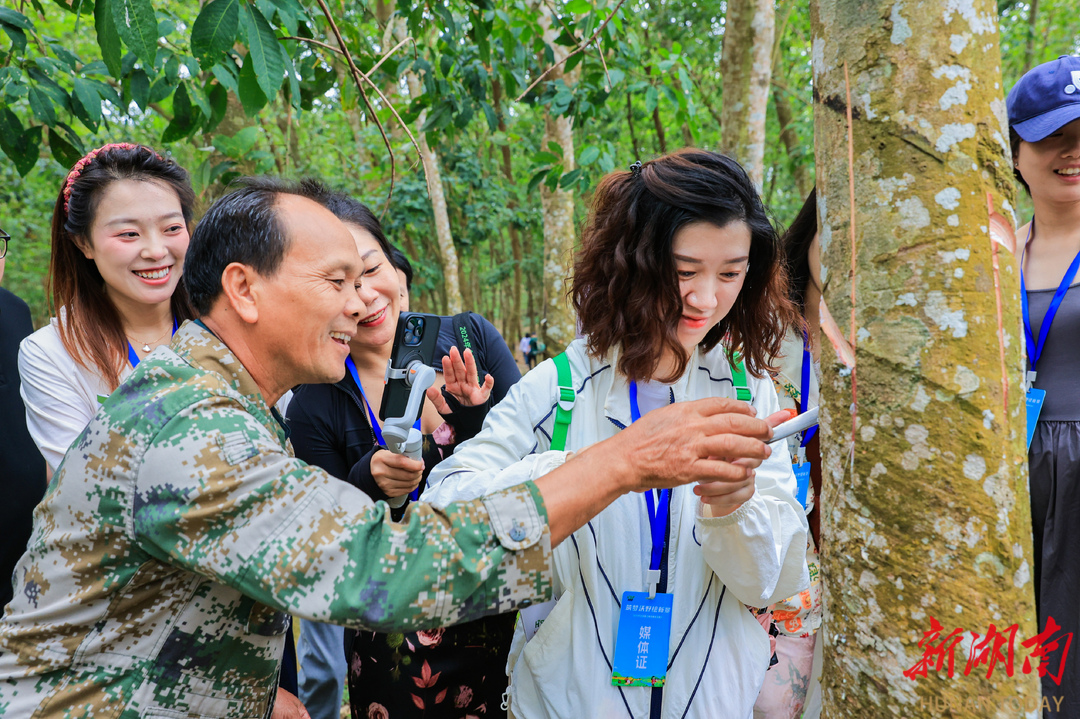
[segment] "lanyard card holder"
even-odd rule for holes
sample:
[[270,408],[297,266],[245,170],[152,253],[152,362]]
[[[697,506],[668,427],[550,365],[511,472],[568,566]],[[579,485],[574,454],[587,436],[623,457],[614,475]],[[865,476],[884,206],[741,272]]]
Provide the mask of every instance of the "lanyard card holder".
[[661,687],[665,684],[672,622],[673,595],[669,593],[657,593],[651,600],[648,592],[623,592],[614,655],[612,684],[616,686],[632,686]]

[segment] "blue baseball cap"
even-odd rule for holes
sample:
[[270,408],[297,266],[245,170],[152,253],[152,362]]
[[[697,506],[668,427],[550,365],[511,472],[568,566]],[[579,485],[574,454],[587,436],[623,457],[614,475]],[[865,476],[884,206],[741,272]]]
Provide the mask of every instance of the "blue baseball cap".
[[1009,123],[1022,139],[1029,142],[1038,142],[1070,122],[1080,118],[1080,57],[1063,55],[1056,60],[1039,65],[1026,73],[1009,92],[1006,103]]

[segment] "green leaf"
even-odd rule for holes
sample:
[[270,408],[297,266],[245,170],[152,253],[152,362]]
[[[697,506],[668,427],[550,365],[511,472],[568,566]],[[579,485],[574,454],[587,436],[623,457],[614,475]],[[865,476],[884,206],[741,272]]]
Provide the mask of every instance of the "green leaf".
[[658,102],[658,92],[655,86],[650,86],[646,92],[646,113],[652,113],[657,108]]
[[23,14],[7,7],[0,7],[0,22],[26,30],[33,31],[34,27],[31,21]]
[[52,103],[49,98],[39,87],[31,86],[28,95],[29,102],[33,115],[41,122],[51,126],[56,123],[56,114]]
[[186,125],[190,124],[194,114],[192,105],[187,87],[187,82],[180,82],[173,96],[173,116],[174,122],[180,120]]
[[169,96],[175,88],[173,84],[169,82],[168,78],[164,76],[159,76],[151,85],[148,97],[148,105],[159,102]]
[[580,166],[584,167],[589,165],[596,161],[599,158],[600,152],[599,148],[595,146],[589,146],[584,148],[580,154],[578,162]]
[[204,132],[212,132],[220,123],[224,118],[227,111],[228,97],[228,92],[224,86],[218,83],[214,83],[209,91],[208,96],[211,108],[211,113],[209,118],[204,127]]
[[234,43],[239,28],[239,7],[238,0],[214,0],[203,8],[196,19],[192,28],[190,46],[193,54],[204,67],[212,65],[217,61],[221,54],[227,51]]
[[149,106],[150,89],[151,87],[149,78],[143,69],[139,68],[132,72],[129,83],[129,90],[132,98],[137,105],[145,112]]
[[536,173],[530,180],[527,189],[527,193],[532,193],[549,172],[551,168],[546,168]]
[[565,5],[565,11],[574,14],[585,14],[591,12],[593,8],[591,3],[586,0],[572,0]]
[[187,89],[189,98],[192,104],[193,110],[197,107],[203,117],[197,118],[200,122],[211,117],[212,111],[209,100],[202,88],[192,82]]
[[547,149],[557,157],[560,162],[563,155],[563,147],[553,140],[550,140],[548,143]]
[[559,187],[563,189],[567,189],[577,182],[583,172],[582,168],[577,168],[567,173],[562,175],[559,181]]
[[495,112],[491,105],[486,102],[482,102],[481,106],[486,118],[490,132],[496,132],[498,127],[498,120]]
[[100,96],[95,87],[89,82],[80,78],[74,78],[73,109],[76,115],[92,132],[96,132],[102,117],[101,102]]
[[268,100],[260,86],[253,65],[252,53],[249,52],[245,59],[239,74],[237,94],[240,100],[246,115],[253,116],[267,104]]
[[555,164],[561,162],[561,148],[560,150],[560,154],[557,155],[551,152],[539,151],[533,155],[532,160],[533,164]]
[[300,84],[298,78],[298,73],[292,58],[284,45],[279,43],[281,51],[283,63],[289,84],[289,95],[290,103],[294,109],[300,110],[301,106],[301,93]]
[[254,5],[245,4],[240,18],[245,25],[249,44],[249,52],[245,62],[245,70],[250,62],[260,89],[267,100],[274,98],[284,79],[284,69],[278,39],[263,15]]
[[69,168],[75,165],[82,157],[82,153],[74,147],[62,136],[57,132],[52,129],[48,129],[47,136],[49,147],[56,161],[64,168]]
[[15,51],[20,53],[24,53],[27,43],[27,39],[24,31],[17,27],[4,23],[0,23],[0,28],[8,35],[12,42],[12,46]]
[[116,29],[119,36],[131,51],[143,62],[145,67],[153,67],[157,50],[158,26],[151,0],[109,0]]
[[211,68],[211,72],[221,85],[223,85],[227,90],[231,90],[234,94],[239,95],[238,83],[234,64],[231,58],[222,63],[218,63]]
[[58,58],[67,65],[67,67],[71,72],[75,72],[78,66],[83,64],[81,60],[77,55],[58,43],[50,43],[49,47]]
[[169,143],[184,139],[197,127],[189,118],[182,118],[175,117],[165,129],[161,137],[161,143]]
[[32,150],[22,142],[25,132],[19,119],[8,107],[0,106],[0,147],[12,162],[21,176],[25,176],[34,165],[38,155],[37,147]]

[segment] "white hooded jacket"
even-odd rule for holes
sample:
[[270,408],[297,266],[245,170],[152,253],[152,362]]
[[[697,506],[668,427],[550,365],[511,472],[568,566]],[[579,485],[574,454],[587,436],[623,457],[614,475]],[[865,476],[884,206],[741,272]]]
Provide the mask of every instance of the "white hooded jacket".
[[[674,595],[667,679],[662,691],[662,718],[749,719],[771,657],[769,637],[744,605],[763,607],[809,587],[805,556],[807,526],[803,510],[794,497],[795,481],[785,443],[776,443],[771,457],[757,469],[755,495],[735,512],[720,518],[702,517],[702,504],[688,485],[672,490],[666,560],[667,591]],[[620,498],[553,550],[554,591],[558,601],[533,638],[526,643],[520,620],[508,663],[511,716],[521,719],[566,718],[650,717],[653,688],[612,686],[611,673],[622,592],[645,589],[652,540],[644,495],[633,492]],[[549,451],[558,395],[557,370],[549,359],[527,374],[488,415],[481,432],[431,472],[422,500],[438,506],[482,495],[547,473],[565,461],[566,452]],[[625,378],[615,371],[615,352],[600,361],[587,355],[583,339],[567,347],[576,397],[565,450],[576,451],[609,437],[630,423],[629,389]],[[719,347],[706,354],[696,349],[672,392],[674,402],[711,397],[735,397],[729,364]],[[758,417],[766,417],[779,409],[772,381],[747,377]]]

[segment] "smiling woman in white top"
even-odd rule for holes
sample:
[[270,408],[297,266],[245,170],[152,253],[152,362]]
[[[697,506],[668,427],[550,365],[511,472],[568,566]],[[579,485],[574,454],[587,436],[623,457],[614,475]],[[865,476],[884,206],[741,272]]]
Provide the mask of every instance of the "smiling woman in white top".
[[74,165],[58,195],[52,221],[52,250],[48,282],[57,316],[20,344],[19,367],[29,433],[53,470],[96,412],[100,401],[114,391],[136,364],[159,345],[167,345],[176,326],[194,315],[180,280],[193,212],[194,196],[186,170],[146,146],[115,142],[93,151]]

